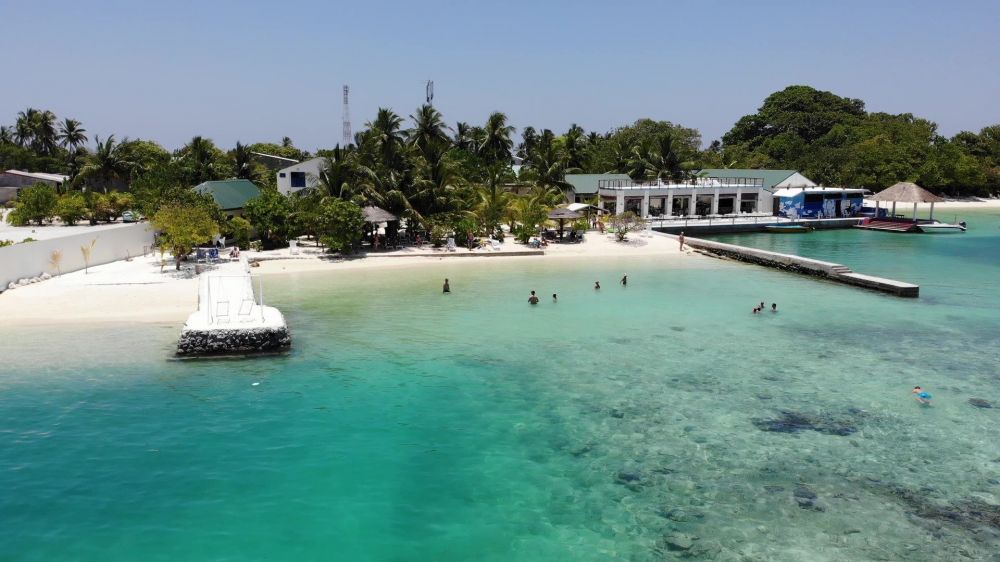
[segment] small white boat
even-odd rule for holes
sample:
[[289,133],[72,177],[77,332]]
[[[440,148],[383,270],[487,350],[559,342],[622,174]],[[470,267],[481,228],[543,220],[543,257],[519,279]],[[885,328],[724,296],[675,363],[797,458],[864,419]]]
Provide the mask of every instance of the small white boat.
[[943,223],[935,220],[934,222],[928,223],[921,223],[917,225],[922,233],[933,233],[931,234],[948,233],[965,232],[967,227],[965,222],[954,224]]

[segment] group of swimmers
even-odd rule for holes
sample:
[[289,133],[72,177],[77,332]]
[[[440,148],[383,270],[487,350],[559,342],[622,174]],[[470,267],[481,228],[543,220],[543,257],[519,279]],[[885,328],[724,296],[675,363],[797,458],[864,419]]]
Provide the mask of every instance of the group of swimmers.
[[[528,303],[533,305],[538,304],[540,300],[535,291],[531,291],[529,296]],[[626,273],[619,282],[623,287],[627,285],[628,281]],[[601,289],[600,281],[596,279],[594,286],[595,291]],[[558,297],[556,293],[552,293],[552,302],[558,302]],[[447,284],[447,280],[446,278],[445,292],[448,292]]]
[[[762,300],[759,305],[753,308],[753,314],[757,314],[762,313],[765,309],[765,304]],[[778,312],[776,303],[771,303],[771,312],[776,313]]]

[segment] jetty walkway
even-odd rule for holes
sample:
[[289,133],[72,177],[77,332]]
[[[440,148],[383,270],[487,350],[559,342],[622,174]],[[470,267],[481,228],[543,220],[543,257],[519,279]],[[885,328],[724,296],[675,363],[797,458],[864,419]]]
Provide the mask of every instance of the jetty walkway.
[[841,264],[742,246],[689,237],[685,237],[685,244],[704,254],[714,257],[726,258],[811,276],[908,298],[917,298],[919,294],[919,285],[858,273]]

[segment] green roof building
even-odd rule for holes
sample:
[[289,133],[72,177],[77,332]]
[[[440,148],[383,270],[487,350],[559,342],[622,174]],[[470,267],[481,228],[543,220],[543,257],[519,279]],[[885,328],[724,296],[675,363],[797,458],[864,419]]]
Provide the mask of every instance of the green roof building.
[[199,193],[210,194],[223,211],[230,214],[237,214],[241,212],[247,201],[260,195],[260,188],[250,181],[245,179],[229,179],[231,180],[209,181],[204,182],[193,188]]
[[582,203],[581,199],[592,197],[598,193],[600,187],[604,187],[615,184],[613,182],[631,182],[631,178],[626,174],[608,173],[604,174],[565,174],[565,181],[571,185],[573,192],[569,198],[573,201]]
[[816,187],[816,183],[802,175],[797,170],[746,169],[704,169],[699,172],[699,176],[709,178],[741,178],[762,180],[764,188],[768,190],[798,187]]

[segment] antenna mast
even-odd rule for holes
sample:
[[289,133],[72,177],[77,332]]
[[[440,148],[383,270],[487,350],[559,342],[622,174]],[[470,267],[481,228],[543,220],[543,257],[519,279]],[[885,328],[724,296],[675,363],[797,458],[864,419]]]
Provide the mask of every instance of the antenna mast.
[[343,132],[342,147],[345,148],[353,143],[353,135],[350,121],[349,104],[349,85],[343,85],[343,108],[342,112],[343,124]]
[[434,94],[434,82],[431,80],[427,80],[426,85],[426,102],[428,105],[432,105]]

